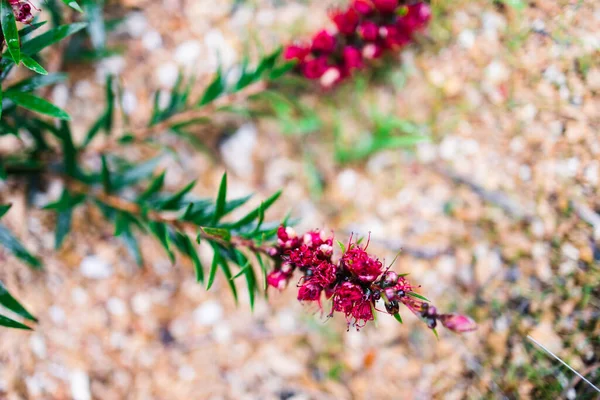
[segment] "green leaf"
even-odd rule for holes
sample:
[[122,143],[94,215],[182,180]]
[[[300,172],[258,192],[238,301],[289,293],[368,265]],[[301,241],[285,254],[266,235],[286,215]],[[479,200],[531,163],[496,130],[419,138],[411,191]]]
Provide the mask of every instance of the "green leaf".
[[11,56],[17,66],[21,59],[21,52],[18,31],[14,14],[12,7],[8,0],[1,0],[0,7],[0,20],[5,41]]
[[103,188],[106,193],[110,193],[112,190],[111,178],[109,169],[107,163],[106,157],[103,154],[101,157],[102,168],[101,172]]
[[22,38],[29,34],[33,32],[42,26],[45,25],[47,21],[41,21],[39,22],[33,23],[29,25],[24,27],[20,30],[19,31],[19,36]]
[[221,249],[219,246],[212,244],[215,254],[217,258],[217,262],[220,268],[224,274],[227,282],[230,287],[236,304],[238,303],[238,296],[236,287],[235,283],[232,279],[233,275],[229,266],[227,262],[220,253]]
[[180,251],[186,256],[191,259],[194,266],[196,277],[197,282],[204,283],[204,274],[203,267],[200,260],[197,252],[195,246],[191,240],[185,233],[175,232],[175,238],[174,242]]
[[150,178],[155,170],[160,161],[161,157],[160,155],[137,165],[129,166],[121,173],[114,177],[113,182],[113,190],[121,190],[122,188],[136,184],[143,180]]
[[23,80],[9,87],[8,90],[20,91],[25,92],[31,92],[43,87],[56,84],[65,80],[67,75],[63,73],[54,73],[46,75],[35,75],[29,78]]
[[37,319],[26,310],[8,291],[0,280],[0,304],[8,309],[24,318],[32,321],[37,323]]
[[98,51],[106,48],[106,30],[104,22],[104,14],[103,12],[104,0],[83,0],[83,6],[88,23],[87,29],[93,48]]
[[215,212],[213,216],[212,224],[215,225],[220,219],[223,215],[225,210],[226,199],[227,185],[227,173],[224,173],[222,177],[216,201]]
[[207,290],[209,290],[212,286],[214,282],[216,276],[216,272],[218,268],[219,262],[218,258],[220,257],[217,252],[215,249],[215,251],[211,265],[210,271],[209,272],[209,276],[207,284]]
[[403,321],[399,313],[395,313],[394,315],[393,313],[393,316],[398,322],[402,324],[403,322]]
[[236,222],[232,224],[231,228],[239,228],[245,226],[255,220],[260,214],[261,207],[264,213],[280,196],[282,192],[278,191],[266,200],[262,202],[260,206],[251,211],[245,216]]
[[437,330],[434,328],[431,329],[434,334],[435,335],[437,340],[439,340],[439,336]]
[[343,253],[347,252],[346,251],[346,247],[341,241],[337,240],[336,241],[342,252]]
[[221,70],[219,69],[215,78],[207,88],[202,97],[198,103],[198,106],[202,106],[207,104],[211,102],[217,98],[222,95],[225,90],[222,74]]
[[12,204],[0,204],[0,219],[5,215],[12,206]]
[[55,236],[55,250],[59,250],[63,244],[64,240],[70,231],[71,229],[71,224],[73,208],[67,209],[69,210],[62,211],[57,214],[57,218]]
[[141,203],[145,201],[150,198],[161,190],[164,184],[165,177],[166,171],[163,171],[162,173],[155,177],[146,190],[137,198],[137,203]]
[[38,258],[35,257],[28,252],[18,239],[16,239],[8,229],[4,225],[0,224],[0,245],[1,245],[18,258],[24,261],[32,267],[37,269],[41,267],[41,263]]
[[175,261],[175,257],[173,253],[170,248],[168,234],[167,226],[163,223],[154,221],[151,221],[148,225],[150,230],[157,238],[167,253],[172,263],[176,262]]
[[23,65],[29,69],[39,74],[44,75],[48,75],[48,72],[36,61],[32,58],[28,56],[24,55],[22,59]]
[[32,94],[13,90],[12,89],[5,92],[4,96],[20,106],[33,111],[63,120],[70,120],[69,116],[65,111],[45,100]]
[[268,271],[264,262],[260,254],[261,253],[255,252],[255,256],[261,268],[261,270],[263,274],[263,285],[262,287],[264,291],[266,291],[268,286],[267,281],[267,279]]
[[119,237],[123,242],[127,248],[130,254],[135,260],[138,266],[143,266],[143,260],[139,246],[137,240],[133,234],[130,227],[130,219],[127,214],[121,212],[117,212],[115,219],[115,236]]
[[[3,91],[1,85],[1,80],[0,82],[0,118],[2,117],[2,113],[3,109],[2,104],[3,95]],[[4,179],[5,172],[4,172],[4,168],[2,168],[2,173],[3,171],[4,173],[0,174],[0,178],[3,179]]]
[[413,292],[408,292],[407,294],[418,299],[428,302],[431,302],[427,298],[417,293]]
[[68,6],[72,8],[81,13],[83,13],[83,11],[78,3],[74,0],[62,0],[63,3]]
[[4,327],[20,329],[27,330],[32,330],[31,328],[25,325],[15,321],[2,315],[0,315],[0,326],[4,326]]
[[21,50],[25,55],[33,55],[38,53],[43,49],[54,44],[75,33],[86,27],[88,23],[75,23],[68,25],[64,25],[51,29],[44,33],[34,38],[23,42]]
[[159,207],[160,210],[165,210],[174,209],[179,207],[179,203],[182,201],[186,194],[192,190],[196,183],[196,181],[192,181],[192,182],[178,192],[169,197],[162,202]]
[[201,229],[207,234],[223,240],[228,241],[231,239],[231,234],[229,230],[221,228],[205,227]]
[[296,66],[296,61],[290,61],[288,62],[283,64],[279,66],[274,68],[269,75],[269,79],[272,80],[276,80],[290,71]]

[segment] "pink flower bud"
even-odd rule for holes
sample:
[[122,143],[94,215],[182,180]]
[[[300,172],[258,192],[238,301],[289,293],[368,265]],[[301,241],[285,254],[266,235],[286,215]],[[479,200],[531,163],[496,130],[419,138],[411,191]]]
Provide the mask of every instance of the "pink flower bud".
[[294,45],[290,45],[285,48],[283,56],[285,60],[296,60],[303,61],[310,52],[310,49],[302,46]]
[[267,275],[267,283],[268,285],[280,290],[284,289],[287,285],[287,283],[289,275],[280,270],[276,270],[271,272]]
[[371,13],[374,9],[374,6],[371,0],[354,0],[352,4],[352,8],[353,8],[359,13],[363,15],[367,15]]
[[359,21],[359,13],[352,8],[350,8],[345,12],[338,10],[336,10],[330,13],[330,17],[337,27],[338,31],[339,32],[345,35],[349,35],[353,33]]
[[351,71],[354,69],[360,69],[363,65],[361,52],[357,48],[350,46],[346,46],[343,51],[343,55],[346,71]]
[[398,0],[373,0],[376,9],[381,12],[386,13],[390,13],[395,11],[398,6]]
[[378,26],[374,23],[370,21],[365,21],[358,26],[357,32],[359,36],[363,39],[367,41],[373,41],[377,39],[378,35]]
[[474,320],[466,316],[458,314],[453,313],[451,314],[445,314],[438,316],[443,325],[448,329],[458,333],[473,331],[477,329],[477,325]]
[[383,49],[380,45],[372,43],[368,43],[363,49],[362,53],[364,58],[367,59],[376,59],[381,57],[383,53]]
[[408,10],[406,15],[398,21],[408,30],[411,31],[417,30],[423,28],[427,24],[431,17],[431,10],[430,6],[425,3],[418,3],[408,6]]
[[342,75],[340,69],[337,67],[329,67],[321,77],[320,82],[321,86],[325,88],[327,88],[331,87],[339,81]]
[[332,34],[325,30],[322,30],[315,35],[312,42],[312,50],[321,52],[328,53],[332,52],[335,48],[335,38]]

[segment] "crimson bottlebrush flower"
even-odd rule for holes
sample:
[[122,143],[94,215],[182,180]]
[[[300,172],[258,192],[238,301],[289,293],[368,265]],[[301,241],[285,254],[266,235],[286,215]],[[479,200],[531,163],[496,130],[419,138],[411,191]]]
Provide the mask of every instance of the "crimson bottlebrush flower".
[[351,245],[341,259],[341,265],[342,265],[361,282],[368,283],[374,282],[382,273],[382,264],[380,261],[369,256],[367,252],[359,247]]
[[363,15],[367,15],[373,12],[374,8],[375,8],[373,2],[370,0],[354,0],[351,7],[357,11],[359,13]]
[[345,11],[337,9],[331,12],[330,13],[330,17],[336,26],[339,32],[345,35],[349,35],[354,33],[359,21],[360,17],[358,13],[355,9],[351,7]]
[[317,79],[321,78],[328,68],[327,59],[326,57],[321,57],[304,62],[302,66],[302,70],[305,77],[309,79]]
[[473,331],[477,329],[477,324],[470,318],[466,316],[453,313],[451,314],[443,314],[439,316],[440,321],[441,321],[443,326],[455,332],[460,332],[458,333]]
[[346,46],[343,51],[344,64],[347,71],[351,71],[355,69],[359,69],[363,67],[362,55],[360,51],[356,48],[351,46]]
[[384,13],[391,13],[395,11],[398,7],[399,6],[398,1],[399,0],[373,0],[373,3],[377,11]]
[[267,275],[267,285],[280,289],[286,287],[296,269],[304,273],[298,282],[298,301],[316,301],[321,308],[322,293],[331,301],[331,315],[337,312],[344,314],[349,326],[360,328],[375,318],[376,303],[382,299],[387,313],[397,316],[401,305],[403,305],[425,322],[430,329],[436,329],[438,319],[447,328],[456,332],[466,332],[476,329],[476,323],[468,317],[456,314],[439,314],[436,307],[432,305],[422,296],[414,292],[414,287],[404,276],[389,270],[384,271],[381,261],[366,252],[366,248],[351,242],[343,251],[337,263],[332,260],[333,250],[332,246],[333,238],[318,230],[308,232],[299,239],[293,229],[280,227],[278,231],[278,246],[271,253],[276,260],[276,269]]
[[338,29],[334,34],[323,29],[313,36],[311,45],[308,49],[301,46],[288,46],[284,53],[284,58],[300,61],[295,69],[309,79],[318,80],[322,87],[329,88],[336,85],[352,75],[354,71],[363,67],[363,61],[378,59],[387,51],[400,49],[411,41],[415,32],[425,27],[431,16],[430,6],[425,3],[417,1],[408,6],[398,0],[353,0],[347,9],[336,9],[330,12],[330,17]]
[[284,289],[287,285],[288,280],[290,275],[280,270],[274,270],[267,275],[267,284],[277,289]]
[[322,290],[322,287],[312,282],[312,280],[309,280],[299,287],[298,295],[297,297],[299,301],[320,301],[321,294]]
[[379,28],[378,25],[371,21],[365,21],[358,26],[357,31],[358,35],[363,39],[367,41],[375,41],[378,37]]
[[303,61],[307,57],[310,52],[310,48],[298,45],[290,45],[285,48],[283,55],[284,55],[284,59],[289,60],[294,60]]
[[322,30],[316,34],[312,41],[312,50],[317,52],[330,53],[335,49],[336,41],[335,37],[330,33],[326,30]]

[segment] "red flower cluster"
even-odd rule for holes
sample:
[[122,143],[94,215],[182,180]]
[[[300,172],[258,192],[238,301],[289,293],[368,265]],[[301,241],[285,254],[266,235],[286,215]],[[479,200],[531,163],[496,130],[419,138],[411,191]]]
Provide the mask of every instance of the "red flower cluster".
[[32,13],[32,6],[29,1],[17,0],[8,0],[13,10],[16,21],[29,24],[33,21],[34,17]]
[[295,44],[287,46],[284,52],[284,59],[298,61],[297,68],[307,79],[319,80],[322,87],[330,87],[351,75],[354,70],[363,68],[365,60],[377,59],[389,50],[397,50],[410,43],[415,32],[425,27],[431,16],[430,6],[421,1],[408,3],[403,0],[353,0],[348,9],[331,11],[330,17],[337,29],[336,33],[324,29],[315,35],[310,44]]
[[298,300],[317,302],[320,308],[323,296],[332,302],[330,317],[336,311],[344,314],[349,325],[362,328],[369,321],[374,319],[374,312],[378,311],[376,305],[379,300],[383,301],[387,313],[395,315],[399,312],[399,305],[403,304],[426,322],[431,329],[435,328],[438,320],[447,328],[456,332],[465,332],[477,329],[475,322],[468,317],[456,314],[438,314],[437,309],[413,291],[413,287],[404,276],[400,276],[393,271],[385,270],[381,262],[367,253],[366,247],[360,247],[358,243],[350,242],[337,263],[333,261],[333,237],[329,237],[321,231],[310,231],[300,238],[292,228],[281,226],[278,230],[278,242],[271,254],[278,262],[275,269],[267,277],[268,284],[278,289],[284,289],[296,269],[304,273],[298,284]]

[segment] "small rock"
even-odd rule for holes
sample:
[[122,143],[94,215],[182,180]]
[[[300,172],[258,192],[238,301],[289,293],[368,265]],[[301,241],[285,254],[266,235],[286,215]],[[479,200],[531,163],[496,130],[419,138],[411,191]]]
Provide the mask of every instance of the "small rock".
[[106,279],[111,277],[113,273],[112,266],[107,262],[103,260],[96,256],[88,256],[83,259],[80,265],[80,269],[83,276],[90,279]]
[[468,49],[472,48],[475,42],[475,37],[476,39],[474,32],[471,30],[467,29],[460,32],[460,33],[457,38],[458,43],[460,44],[462,48]]
[[254,171],[253,151],[257,143],[257,131],[255,125],[248,123],[243,125],[231,136],[225,140],[221,146],[221,151],[225,164],[235,172],[239,177],[251,177]]
[[159,32],[155,31],[149,31],[144,34],[142,38],[142,44],[144,48],[150,51],[158,49],[162,46],[162,38]]
[[202,46],[200,42],[195,40],[189,40],[181,44],[175,49],[174,58],[177,63],[184,66],[192,66],[199,58],[202,50]]
[[126,310],[126,305],[124,301],[118,298],[114,297],[113,297],[108,300],[107,304],[107,308],[110,313],[116,316],[121,316],[125,314],[127,309]]
[[71,387],[71,394],[74,400],[91,400],[90,379],[88,375],[85,371],[81,370],[76,370],[71,373],[70,379]]
[[198,307],[194,312],[194,320],[198,325],[209,326],[213,325],[218,322],[222,318],[223,314],[223,310],[221,305],[217,301],[206,301],[206,302]]
[[147,20],[143,12],[131,12],[127,17],[125,25],[127,31],[132,37],[137,38],[141,37],[146,30],[147,24]]
[[42,335],[38,333],[35,333],[31,335],[29,342],[32,351],[37,357],[41,359],[45,359],[47,354],[47,350],[45,341]]
[[[159,66],[156,73],[157,74],[157,78],[161,86],[168,88],[172,88],[178,78],[179,70],[176,64],[172,62],[170,62]],[[170,100],[170,96],[167,100]]]
[[133,297],[132,302],[132,308],[135,313],[139,315],[143,315],[147,313],[151,308],[152,304],[152,300],[149,294],[145,293],[138,293]]

